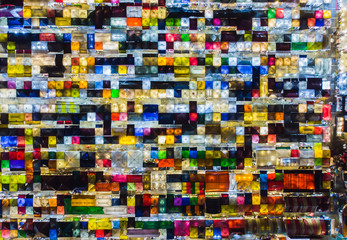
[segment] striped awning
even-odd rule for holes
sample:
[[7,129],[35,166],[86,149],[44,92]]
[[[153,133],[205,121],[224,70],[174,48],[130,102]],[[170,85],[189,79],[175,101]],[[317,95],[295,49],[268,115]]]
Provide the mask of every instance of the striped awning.
[[307,212],[324,211],[329,210],[325,207],[329,204],[330,198],[329,196],[313,196],[309,197],[303,196],[297,197],[299,196],[288,196],[284,198],[285,200],[285,212]]

